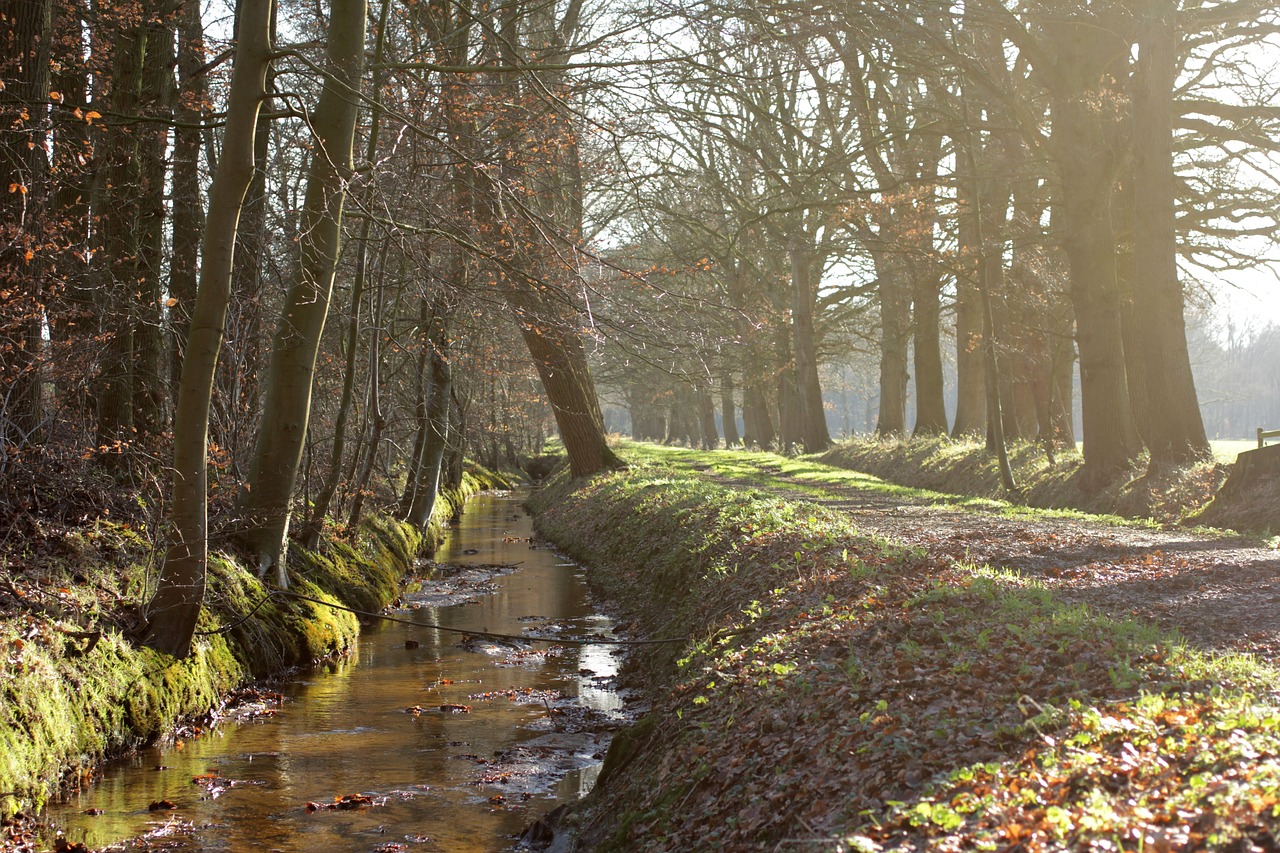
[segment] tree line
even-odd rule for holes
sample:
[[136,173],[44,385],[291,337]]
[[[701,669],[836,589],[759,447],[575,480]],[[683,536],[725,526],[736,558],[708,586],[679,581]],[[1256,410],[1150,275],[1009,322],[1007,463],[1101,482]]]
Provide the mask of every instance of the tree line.
[[[1038,440],[1051,449],[1083,440],[1086,479],[1100,486],[1147,452],[1152,466],[1177,466],[1206,454],[1208,445],[1186,343],[1185,300],[1222,276],[1275,259],[1277,187],[1273,165],[1279,115],[1267,77],[1277,21],[1274,6],[1252,2],[930,2],[834,4],[706,2],[650,19],[645,55],[658,69],[629,103],[643,102],[646,121],[633,121],[627,142],[634,164],[609,207],[621,235],[618,264],[645,281],[649,290],[625,301],[636,326],[655,299],[707,320],[675,323],[674,339],[615,345],[602,366],[614,396],[627,402],[638,435],[716,442],[707,412],[719,396],[725,441],[820,450],[829,443],[819,389],[819,367],[870,354],[878,363],[876,430],[885,435],[983,433],[997,452],[1008,438]],[[957,400],[950,416],[944,403],[944,362],[955,364]],[[1082,408],[1083,433],[1076,437],[1070,413]],[[737,404],[746,435],[736,435]]]
[[[459,480],[464,454],[496,465],[533,455],[557,431],[576,476],[620,464],[608,446],[595,382],[625,401],[637,437],[818,451],[828,444],[823,373],[855,356],[876,361],[879,433],[984,433],[996,453],[1013,436],[1069,445],[1077,368],[1086,476],[1101,485],[1147,451],[1153,467],[1182,464],[1208,450],[1184,327],[1185,294],[1201,280],[1264,260],[1276,237],[1275,141],[1279,114],[1263,65],[1280,17],[1264,0],[1000,0],[816,3],[709,0],[683,6],[637,0],[330,0],[329,4],[239,0],[225,18],[208,18],[195,0],[0,0],[0,503],[8,519],[81,512],[67,483],[150,489],[165,512],[166,556],[149,616],[148,643],[180,655],[189,650],[212,536],[286,585],[288,542],[317,546],[326,530],[355,528],[370,502],[425,527],[442,484]],[[956,363],[957,401],[947,412],[943,363]]]
[[[185,655],[204,594],[212,492],[219,536],[284,586],[290,538],[315,546],[325,525],[358,523],[367,494],[381,492],[401,517],[425,528],[442,484],[459,479],[464,452],[498,463],[538,452],[554,422],[578,474],[613,463],[587,365],[574,293],[583,263],[580,162],[570,79],[560,70],[580,39],[582,4],[381,3],[335,0],[326,8],[241,0],[222,44],[206,35],[199,3],[156,0],[101,6],[69,0],[7,0],[3,5],[3,256],[0,260],[1,464],[15,480],[55,471],[108,477],[122,485],[165,479],[167,553],[148,615],[147,643]],[[546,403],[532,392],[540,377]]]

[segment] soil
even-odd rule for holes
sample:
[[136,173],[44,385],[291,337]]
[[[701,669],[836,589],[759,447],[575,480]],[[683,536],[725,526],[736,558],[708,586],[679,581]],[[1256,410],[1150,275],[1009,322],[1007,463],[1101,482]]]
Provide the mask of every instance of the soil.
[[[1149,529],[1067,518],[1026,519],[932,505],[927,500],[823,484],[834,497],[823,499],[806,492],[773,489],[783,497],[815,503],[851,515],[861,529],[909,547],[920,547],[951,559],[1013,571],[1055,590],[1062,600],[1086,604],[1109,615],[1149,620],[1179,633],[1190,645],[1207,650],[1247,652],[1272,661],[1280,661],[1280,551],[1260,545],[1258,538],[1204,529]],[[766,469],[773,477],[786,477],[780,471]]]

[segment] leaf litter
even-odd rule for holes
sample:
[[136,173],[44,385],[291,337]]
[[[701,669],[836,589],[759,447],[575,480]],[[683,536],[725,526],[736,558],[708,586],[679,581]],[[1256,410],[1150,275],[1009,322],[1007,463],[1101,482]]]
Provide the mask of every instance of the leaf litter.
[[[547,526],[578,542],[619,539],[618,552],[636,553],[632,532],[696,554],[692,564],[654,570],[686,573],[684,618],[701,639],[686,651],[677,678],[655,696],[655,729],[619,781],[608,780],[584,822],[584,837],[608,836],[620,850],[1280,850],[1280,704],[1274,669],[1253,657],[1218,653],[1249,633],[1241,628],[1209,654],[1128,615],[1144,615],[1165,595],[1212,591],[1203,538],[1111,529],[1099,540],[1085,527],[975,517],[987,534],[957,527],[930,529],[923,519],[902,513],[891,541],[870,539],[832,508],[801,505],[756,490],[748,495],[662,469],[634,471],[579,491]],[[652,576],[638,580],[618,576],[604,582],[624,591],[623,612],[654,630]],[[1108,588],[1107,571],[1162,589],[1125,607],[1088,592]],[[1021,574],[975,566],[1016,564]],[[579,549],[598,563],[609,563],[603,552]]]

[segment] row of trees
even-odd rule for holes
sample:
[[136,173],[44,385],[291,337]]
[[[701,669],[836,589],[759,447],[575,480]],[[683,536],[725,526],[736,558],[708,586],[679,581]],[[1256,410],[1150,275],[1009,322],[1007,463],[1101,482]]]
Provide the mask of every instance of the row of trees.
[[[666,299],[707,319],[673,328],[675,340],[614,347],[605,364],[609,385],[628,403],[638,435],[686,437],[719,388],[727,441],[735,441],[733,401],[740,398],[747,442],[819,449],[828,443],[817,387],[817,365],[871,348],[879,361],[877,430],[884,434],[984,432],[997,450],[1006,436],[1072,443],[1073,372],[1078,364],[1086,475],[1099,485],[1127,467],[1146,446],[1153,466],[1179,465],[1208,451],[1185,340],[1183,288],[1265,260],[1275,247],[1277,192],[1272,161],[1278,130],[1273,87],[1263,83],[1278,24],[1273,4],[1253,2],[924,2],[887,4],[702,3],[653,24],[650,57],[663,70],[646,80],[644,115],[631,141],[638,169],[614,205],[629,240],[618,261]],[[943,338],[951,332],[959,396],[950,421],[943,398]],[[916,420],[908,425],[906,399],[912,382]],[[639,314],[655,295],[647,292],[632,309]]]
[[[335,0],[325,9],[243,0],[235,7],[233,38],[223,46],[205,36],[198,3],[149,0],[100,8],[70,0],[7,0],[0,9],[3,32],[3,265],[0,269],[0,363],[5,389],[0,417],[0,467],[34,483],[72,455],[121,485],[168,476],[167,555],[149,612],[148,643],[177,655],[186,654],[205,591],[209,493],[226,494],[217,522],[222,536],[285,586],[290,533],[312,546],[333,518],[355,527],[371,489],[415,525],[428,525],[441,482],[459,478],[464,451],[507,462],[537,452],[553,420],[580,475],[613,463],[590,378],[576,303],[582,254],[579,130],[564,66],[582,33],[581,4],[382,3],[370,10],[364,0]],[[539,377],[549,406],[530,393]]]
[[[534,453],[554,427],[578,476],[614,465],[589,367],[628,404],[636,435],[702,442],[769,446],[827,446],[821,370],[868,350],[878,363],[878,431],[905,434],[912,386],[916,433],[984,432],[997,451],[1011,435],[1072,442],[1073,368],[1078,362],[1087,476],[1101,484],[1148,448],[1154,465],[1178,464],[1206,450],[1183,326],[1183,293],[1193,271],[1252,264],[1241,238],[1272,244],[1278,199],[1270,168],[1280,114],[1255,63],[1280,22],[1270,1],[987,0],[841,4],[708,0],[680,8],[637,1],[332,0],[328,6],[241,0],[227,20],[204,18],[196,0],[138,0],[104,7],[77,0],[0,0],[0,471],[8,514],[36,511],[42,481],[100,479],[127,484],[165,479],[168,548],[158,593],[149,607],[151,644],[185,654],[203,595],[212,493],[217,533],[285,585],[289,539],[316,545],[327,523],[355,526],[370,496],[415,524],[426,525],[439,488],[472,452],[492,463]],[[952,415],[943,396],[944,343],[952,333],[959,395]]]

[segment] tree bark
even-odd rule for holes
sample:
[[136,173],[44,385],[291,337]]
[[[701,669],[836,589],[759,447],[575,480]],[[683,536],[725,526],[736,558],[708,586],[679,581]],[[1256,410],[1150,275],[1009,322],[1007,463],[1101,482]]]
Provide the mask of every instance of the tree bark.
[[100,463],[117,470],[130,461],[135,433],[133,398],[135,385],[134,338],[139,312],[139,279],[141,171],[138,128],[127,124],[127,119],[140,113],[147,32],[145,21],[154,4],[146,4],[146,8],[112,8],[106,16],[111,22],[106,34],[110,44],[108,111],[115,121],[105,126],[99,147],[101,163],[93,213],[100,237],[99,251],[93,255],[97,271],[106,281],[95,291],[97,311],[104,343],[95,392],[97,411],[97,439]]
[[[961,199],[958,228],[962,255],[968,260],[956,277],[956,333],[957,407],[952,432],[953,437],[984,434],[986,429],[985,374],[983,355],[981,295],[976,281],[979,274],[979,240],[975,202],[965,188],[972,185],[972,179],[966,180],[962,172],[956,189]],[[960,156],[957,171],[968,170],[964,165],[966,158]]]
[[1066,17],[1048,29],[1057,50],[1057,63],[1047,71],[1051,106],[1051,141],[1059,182],[1062,243],[1068,259],[1071,299],[1075,314],[1080,363],[1083,422],[1084,480],[1087,488],[1100,488],[1127,468],[1141,450],[1130,403],[1120,320],[1121,302],[1117,272],[1117,249],[1113,219],[1113,195],[1119,165],[1122,98],[1113,81],[1122,76],[1128,45],[1115,34],[1105,34],[1089,22]]
[[769,414],[768,402],[759,380],[748,375],[745,380],[743,399],[744,429],[744,446],[748,448],[771,449],[775,439],[774,427]]
[[908,363],[908,341],[910,333],[910,300],[900,263],[890,259],[887,251],[880,251],[874,254],[878,276],[878,298],[880,310],[880,399],[876,433],[882,436],[903,436],[906,431],[906,403],[909,378]]
[[1140,21],[1138,67],[1133,81],[1134,219],[1134,268],[1133,289],[1137,338],[1147,389],[1147,438],[1151,467],[1176,466],[1207,456],[1210,451],[1195,390],[1186,338],[1183,289],[1178,277],[1175,212],[1177,190],[1173,162],[1173,102],[1177,72],[1176,2],[1172,0],[1146,0]]
[[320,340],[328,310],[339,249],[341,221],[347,183],[352,175],[352,152],[363,66],[367,10],[365,0],[332,0],[324,86],[312,118],[316,148],[309,167],[306,192],[301,213],[299,257],[274,339],[267,375],[262,419],[247,485],[240,503],[246,529],[241,540],[258,561],[260,572],[274,566],[277,585],[288,586],[285,562],[290,509],[309,420],[313,380]]
[[201,132],[197,125],[201,122],[206,94],[205,76],[202,69],[205,59],[200,7],[198,0],[184,0],[178,24],[178,43],[177,64],[179,79],[177,114],[180,122],[174,129],[172,179],[173,183],[172,254],[170,264],[169,293],[173,303],[170,311],[171,349],[171,397],[176,400],[189,331],[191,314],[194,308],[198,286],[201,231],[204,227],[204,214],[201,196],[200,159]]
[[702,449],[707,450],[717,449],[719,442],[719,437],[715,421],[715,409],[710,387],[700,386],[697,390],[698,409],[700,425],[700,445]]
[[0,456],[9,449],[37,442],[44,417],[42,399],[42,330],[45,314],[44,271],[46,260],[45,209],[49,195],[45,140],[48,133],[48,108],[52,28],[52,4],[47,0],[0,0],[0,125],[0,393]]
[[426,422],[427,432],[413,500],[405,519],[424,532],[429,525],[439,493],[440,480],[449,439],[449,414],[451,402],[453,376],[448,343],[448,316],[441,305],[432,310],[433,326],[429,341],[428,362],[430,382],[426,408]]
[[816,453],[829,448],[831,441],[826,421],[819,375],[814,310],[817,293],[817,278],[822,268],[806,237],[796,237],[790,247],[791,271],[791,334],[795,368],[795,385],[797,393],[799,437],[808,453]]
[[170,382],[163,316],[163,262],[165,237],[168,122],[173,113],[176,92],[173,74],[175,29],[172,11],[167,6],[145,23],[145,52],[142,73],[141,115],[149,120],[138,130],[139,184],[137,287],[138,310],[133,332],[133,421],[137,439],[150,449],[165,428]]
[[263,98],[271,48],[269,28],[272,0],[241,0],[241,28],[236,48],[222,152],[209,192],[209,208],[203,242],[200,284],[193,312],[174,422],[173,494],[170,507],[171,537],[155,595],[148,606],[148,625],[145,642],[157,650],[179,657],[188,656],[205,590],[208,545],[207,522],[207,452],[209,415],[215,371],[230,297],[235,236],[244,196],[252,176],[254,130]]
[[734,394],[734,383],[733,374],[729,371],[725,371],[721,374],[720,393],[724,441],[726,447],[734,447],[742,442],[737,428]]
[[912,264],[914,276],[913,323],[913,338],[916,398],[916,419],[913,435],[947,435],[947,427],[940,331],[941,317],[940,294],[941,283],[936,266],[931,261],[921,260]]

